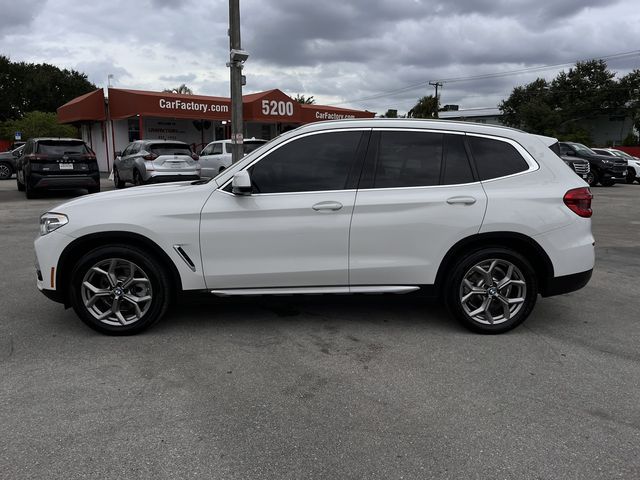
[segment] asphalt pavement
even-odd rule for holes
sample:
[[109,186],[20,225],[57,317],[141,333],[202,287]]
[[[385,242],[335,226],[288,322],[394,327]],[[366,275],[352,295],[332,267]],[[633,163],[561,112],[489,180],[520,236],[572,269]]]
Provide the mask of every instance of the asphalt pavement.
[[163,321],[144,334],[122,338],[103,336],[87,328],[72,312],[40,295],[35,286],[33,239],[37,235],[39,215],[75,194],[69,192],[27,201],[12,180],[0,182],[0,479],[150,478],[263,479],[589,479],[640,479],[640,184],[595,188],[593,227],[596,239],[597,264],[592,280],[581,292],[539,300],[533,314],[522,326],[507,334],[492,337],[471,334],[449,319],[442,307],[410,296],[285,297],[244,299],[189,296],[176,305]]

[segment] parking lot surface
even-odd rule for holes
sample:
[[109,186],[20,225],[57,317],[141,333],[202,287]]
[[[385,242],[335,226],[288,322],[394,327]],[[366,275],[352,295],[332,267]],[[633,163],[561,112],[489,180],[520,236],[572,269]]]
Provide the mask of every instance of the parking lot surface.
[[512,332],[497,336],[473,335],[449,319],[442,307],[411,296],[356,296],[226,299],[204,296],[185,297],[160,324],[142,335],[121,338],[107,337],[88,329],[72,312],[46,299],[35,287],[33,240],[38,230],[38,215],[73,196],[73,191],[27,201],[13,180],[0,182],[1,275],[0,338],[0,478],[115,478],[302,479],[319,478],[583,479],[640,478],[640,184],[593,188],[597,265],[591,282],[581,292],[540,300],[529,320]]

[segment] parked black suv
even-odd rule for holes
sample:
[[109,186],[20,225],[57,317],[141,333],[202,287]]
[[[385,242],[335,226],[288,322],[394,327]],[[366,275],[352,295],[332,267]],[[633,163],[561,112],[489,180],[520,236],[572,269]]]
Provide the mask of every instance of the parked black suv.
[[570,157],[583,159],[589,162],[591,170],[589,177],[587,181],[591,187],[599,183],[605,186],[611,186],[617,181],[626,182],[627,161],[623,159],[619,159],[598,154],[583,144],[571,142],[559,142],[560,153],[561,157]]
[[590,163],[586,160],[579,158],[575,156],[561,156],[561,158],[576,174],[582,178],[591,185],[593,181],[593,175],[591,172]]
[[37,190],[86,188],[89,193],[95,193],[100,191],[100,178],[98,166],[95,154],[82,140],[66,138],[35,138],[27,141],[21,155],[17,161],[17,184],[18,190],[26,192],[27,198],[32,198]]

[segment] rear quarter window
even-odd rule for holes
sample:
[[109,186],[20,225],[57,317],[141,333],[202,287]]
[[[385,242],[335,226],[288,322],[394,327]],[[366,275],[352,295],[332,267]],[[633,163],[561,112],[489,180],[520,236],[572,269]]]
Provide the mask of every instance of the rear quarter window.
[[479,174],[480,180],[487,180],[507,176],[526,171],[530,167],[515,147],[509,143],[500,140],[481,137],[468,136],[468,142]]

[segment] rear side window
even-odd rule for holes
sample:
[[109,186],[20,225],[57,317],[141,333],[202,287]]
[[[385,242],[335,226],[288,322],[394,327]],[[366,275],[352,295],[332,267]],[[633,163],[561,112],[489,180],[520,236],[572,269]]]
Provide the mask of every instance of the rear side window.
[[350,171],[354,162],[358,146],[362,135],[361,131],[351,131],[347,132],[333,132],[306,136],[292,141],[282,146],[263,158],[249,170],[255,193],[273,193],[340,190],[345,188]]
[[37,153],[48,155],[81,155],[89,153],[89,152],[83,141],[40,141],[37,145]]
[[529,167],[527,163],[514,146],[506,142],[498,140],[480,137],[468,136],[469,143],[478,172],[480,180],[485,180],[507,176],[528,170]]
[[191,150],[187,145],[178,143],[174,144],[168,143],[164,143],[162,144],[152,144],[150,147],[150,151],[155,154],[159,156],[166,155],[191,155]]
[[439,184],[442,156],[443,134],[423,132],[382,131],[380,135],[380,142],[378,148],[378,155],[372,188],[390,188],[397,187],[430,186]]

